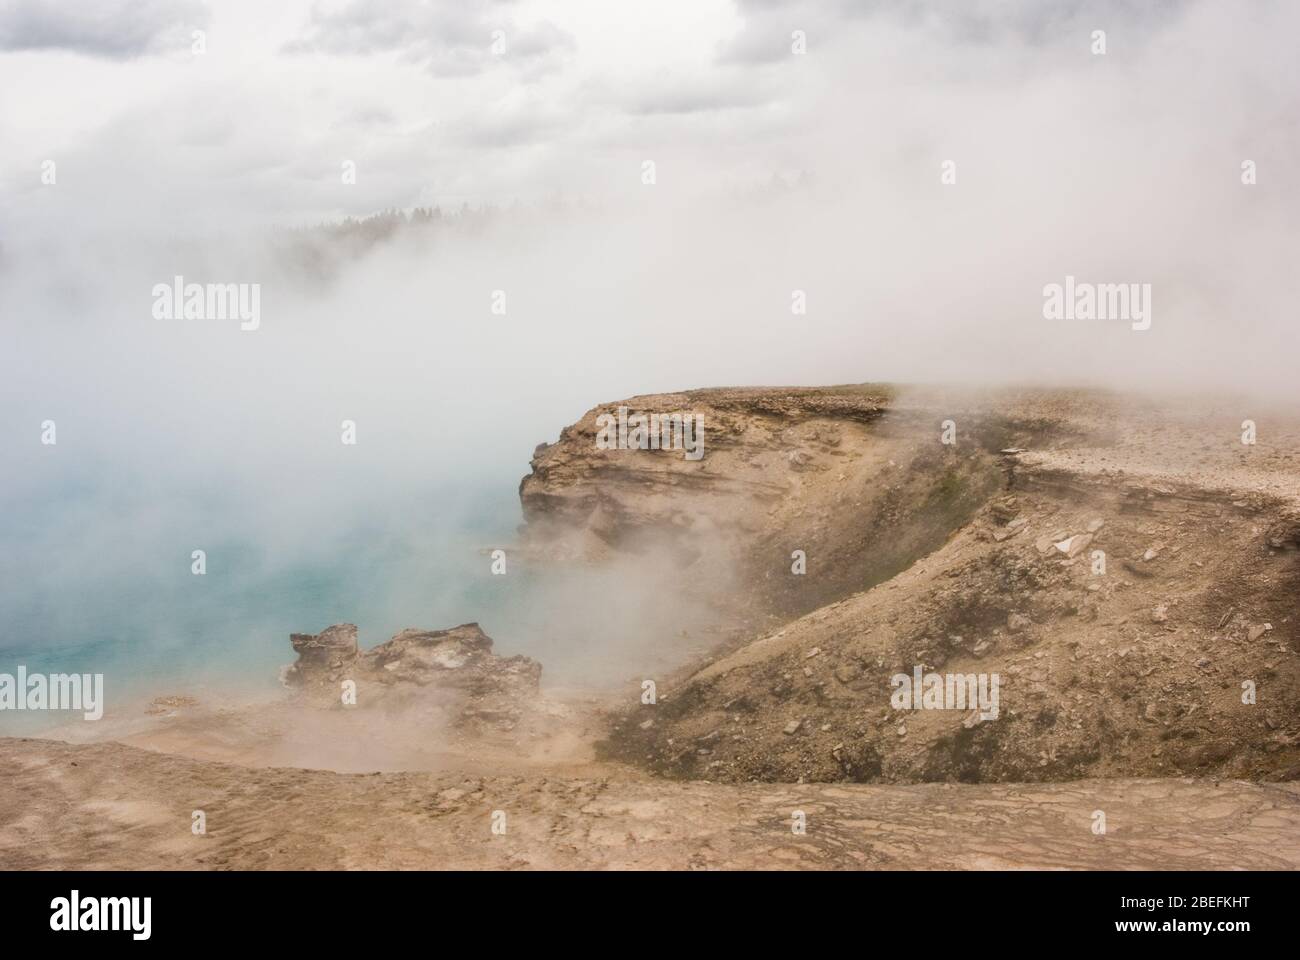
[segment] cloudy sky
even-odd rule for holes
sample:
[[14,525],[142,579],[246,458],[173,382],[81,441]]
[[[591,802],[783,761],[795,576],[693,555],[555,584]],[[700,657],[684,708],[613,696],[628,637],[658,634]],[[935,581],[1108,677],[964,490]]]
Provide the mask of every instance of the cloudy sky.
[[[1203,138],[1179,128],[1169,149],[1210,150],[1228,163],[1242,150],[1274,161],[1295,140],[1294,119],[1277,111],[1295,103],[1294,4],[1030,0],[924,3],[907,0],[805,3],[776,0],[661,0],[648,4],[599,0],[287,0],[100,0],[92,4],[0,0],[0,174],[8,200],[36,189],[41,162],[56,160],[61,186],[110,217],[121,200],[290,221],[434,203],[505,201],[565,194],[612,196],[638,188],[641,161],[654,159],[664,187],[690,193],[738,187],[810,171],[845,192],[857,177],[896,160],[926,179],[942,157],[1006,167],[1039,163],[1038,149],[1122,153],[1139,137],[1163,138],[1196,115],[1208,121]],[[1195,162],[1195,158],[1157,154],[1116,160],[1121,166]],[[1089,55],[1093,29],[1108,31],[1107,57]],[[344,159],[357,163],[357,183],[343,191],[339,170]],[[1251,127],[1257,115],[1235,98],[1248,97],[1273,129]],[[792,54],[792,32],[804,31],[807,54]],[[194,53],[194,30],[203,30],[205,53]]]
[[[619,392],[719,383],[971,376],[1137,384],[1173,379],[1280,384],[1297,344],[1292,290],[1300,160],[1300,5],[1290,2],[1067,0],[808,2],[777,0],[518,0],[206,0],[100,0],[91,4],[0,0],[0,246],[31,296],[8,301],[30,310],[42,287],[69,289],[113,258],[164,245],[130,290],[189,268],[174,256],[173,237],[254,235],[268,224],[307,224],[394,207],[581,200],[604,212],[582,224],[484,239],[472,289],[450,277],[442,302],[480,303],[482,289],[552,286],[553,300],[512,300],[562,341],[591,332],[570,292],[587,288],[591,325],[619,316],[625,329],[706,335],[729,350],[662,357]],[[1065,277],[1154,284],[1156,325],[1141,339],[1121,327],[1043,326],[1042,287]],[[806,289],[810,308],[792,352],[791,290]],[[396,298],[409,269],[394,263],[387,289]],[[106,251],[91,259],[78,244],[97,237]],[[1106,54],[1093,52],[1095,30],[1106,32]],[[57,184],[41,182],[46,162],[55,163]],[[655,163],[656,184],[642,182],[645,162]],[[1256,168],[1256,183],[1242,184],[1244,162]],[[118,295],[88,288],[79,302]],[[355,183],[344,183],[343,164],[355,164]]]
[[[501,3],[478,0],[305,2],[114,0],[84,5],[5,0],[0,7],[0,79],[5,87],[0,136],[7,145],[4,174],[8,189],[20,192],[33,183],[25,172],[49,157],[59,160],[64,185],[93,182],[95,191],[152,193],[176,202],[196,190],[286,219],[436,203],[500,201],[610,185],[620,179],[619,165],[688,134],[701,152],[741,125],[757,144],[781,118],[775,83],[741,46],[745,20],[729,2],[612,5],[594,0],[560,3]],[[356,189],[341,191],[339,167],[345,158],[358,164]],[[193,53],[193,30],[204,30],[206,53]],[[784,27],[769,38],[778,52],[789,45]]]

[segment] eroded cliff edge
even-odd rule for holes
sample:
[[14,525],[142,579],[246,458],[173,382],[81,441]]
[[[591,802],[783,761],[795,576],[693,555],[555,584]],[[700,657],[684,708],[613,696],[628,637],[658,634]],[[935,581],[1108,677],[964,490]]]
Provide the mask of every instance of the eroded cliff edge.
[[[1087,391],[959,391],[862,385],[819,389],[724,389],[639,397],[596,407],[537,453],[520,489],[529,548],[561,563],[600,563],[645,552],[672,557],[681,590],[710,595],[735,632],[714,658],[655,680],[655,704],[629,690],[627,710],[613,720],[602,754],[676,777],[722,780],[1059,780],[1095,776],[1207,775],[1289,780],[1300,773],[1296,605],[1300,587],[1300,434],[1294,413],[1245,409],[1234,401],[1169,403]],[[689,411],[703,417],[706,455],[694,462],[675,450],[600,449],[598,418],[623,408],[640,413]],[[997,720],[980,720],[971,710],[902,710],[891,704],[892,676],[922,672],[999,675],[1001,708]],[[1266,426],[1254,444],[1242,444],[1242,419],[1253,414]]]

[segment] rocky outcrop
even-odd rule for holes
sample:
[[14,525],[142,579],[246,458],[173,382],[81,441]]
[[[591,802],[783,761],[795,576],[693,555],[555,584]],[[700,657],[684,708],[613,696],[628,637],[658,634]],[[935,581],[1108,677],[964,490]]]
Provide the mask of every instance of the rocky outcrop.
[[359,656],[356,625],[351,624],[336,624],[316,635],[291,633],[290,642],[299,659],[285,671],[285,683],[290,686],[311,687],[327,683],[336,689],[340,680],[351,677]]
[[[614,557],[659,553],[680,576],[683,591],[704,591],[729,620],[756,629],[820,607],[890,577],[939,545],[1001,486],[1001,448],[1033,443],[1036,427],[985,410],[962,418],[959,444],[940,443],[944,406],[898,397],[895,388],[868,384],[825,388],[731,388],[637,397],[596,407],[561,432],[558,443],[539,446],[520,486],[527,549],[564,561],[599,563]],[[621,407],[630,415],[694,414],[703,426],[703,456],[693,461],[677,449],[610,448],[599,443],[602,417],[616,417]]]
[[[1300,438],[1294,419],[1273,421],[1271,450],[1243,448],[1233,414],[1161,409],[1127,397],[1072,398],[1057,392],[995,400],[1009,417],[1035,426],[1028,443],[1011,418],[999,484],[933,549],[890,576],[772,628],[715,661],[657,679],[658,701],[644,704],[632,690],[600,753],[674,777],[737,781],[1054,781],[1103,776],[1208,776],[1279,780],[1300,778],[1300,619],[1294,615],[1300,580],[1295,517],[1300,498]],[[998,680],[1001,701],[994,717],[936,693],[932,701],[895,699],[899,676],[918,686],[949,677]],[[916,523],[918,485],[898,487],[901,537]],[[960,460],[917,450],[912,463],[920,470],[945,471]],[[862,524],[864,499],[836,505],[839,525]],[[953,407],[960,445],[984,414]],[[889,442],[886,416],[868,442]],[[807,577],[824,577],[810,552]]]
[[355,684],[356,707],[405,705],[432,705],[448,713],[454,723],[477,722],[510,730],[538,699],[541,664],[525,656],[500,657],[492,651],[493,641],[475,622],[444,630],[407,629],[368,651],[358,649],[356,625],[338,623],[315,635],[293,634],[290,641],[299,659],[285,670],[284,684],[303,693],[309,700],[323,706],[354,706],[344,698],[346,681]]

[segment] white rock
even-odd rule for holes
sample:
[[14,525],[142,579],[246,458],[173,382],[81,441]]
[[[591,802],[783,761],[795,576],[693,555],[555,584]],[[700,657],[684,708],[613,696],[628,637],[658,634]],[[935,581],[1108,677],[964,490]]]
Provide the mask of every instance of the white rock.
[[1057,550],[1072,558],[1078,555],[1093,539],[1091,534],[1077,534],[1054,544]]

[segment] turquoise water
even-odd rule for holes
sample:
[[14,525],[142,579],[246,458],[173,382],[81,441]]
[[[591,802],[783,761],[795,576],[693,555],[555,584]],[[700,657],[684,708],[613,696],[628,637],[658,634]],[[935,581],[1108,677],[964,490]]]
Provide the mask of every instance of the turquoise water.
[[[520,467],[486,470],[480,480],[430,487],[383,483],[373,475],[361,487],[326,478],[297,495],[251,496],[234,481],[197,489],[170,475],[160,487],[92,471],[98,483],[60,481],[57,470],[29,463],[26,477],[42,481],[9,493],[0,538],[0,673],[103,673],[107,716],[134,716],[141,697],[179,694],[206,697],[268,695],[280,691],[279,669],[294,660],[289,634],[314,633],[338,622],[356,623],[362,647],[377,645],[405,627],[440,629],[471,621],[480,623],[501,655],[526,654],[542,662],[544,687],[604,687],[652,675],[672,659],[684,627],[694,633],[701,614],[659,582],[643,559],[629,558],[606,569],[533,567],[511,548],[522,520],[517,489]],[[31,713],[0,712],[0,733],[26,733],[43,725]],[[490,552],[507,549],[507,575],[493,575]],[[191,550],[206,550],[206,574],[192,574]],[[48,726],[68,722],[68,713],[38,715]]]
[[[363,646],[374,645],[406,626],[443,627],[475,619],[496,630],[500,648],[527,646],[517,627],[532,584],[526,570],[514,569],[505,577],[491,576],[488,549],[509,544],[520,518],[514,477],[471,490],[428,490],[387,499],[383,509],[317,510],[337,518],[332,525],[276,530],[273,546],[257,532],[258,514],[243,515],[229,499],[171,496],[161,513],[155,496],[114,493],[83,483],[55,485],[8,506],[0,544],[0,672],[12,673],[20,663],[31,672],[103,672],[111,702],[146,693],[276,689],[279,667],[295,659],[287,638],[291,632],[316,632],[335,622],[356,622]],[[207,573],[196,576],[191,569],[191,549],[206,549]]]

